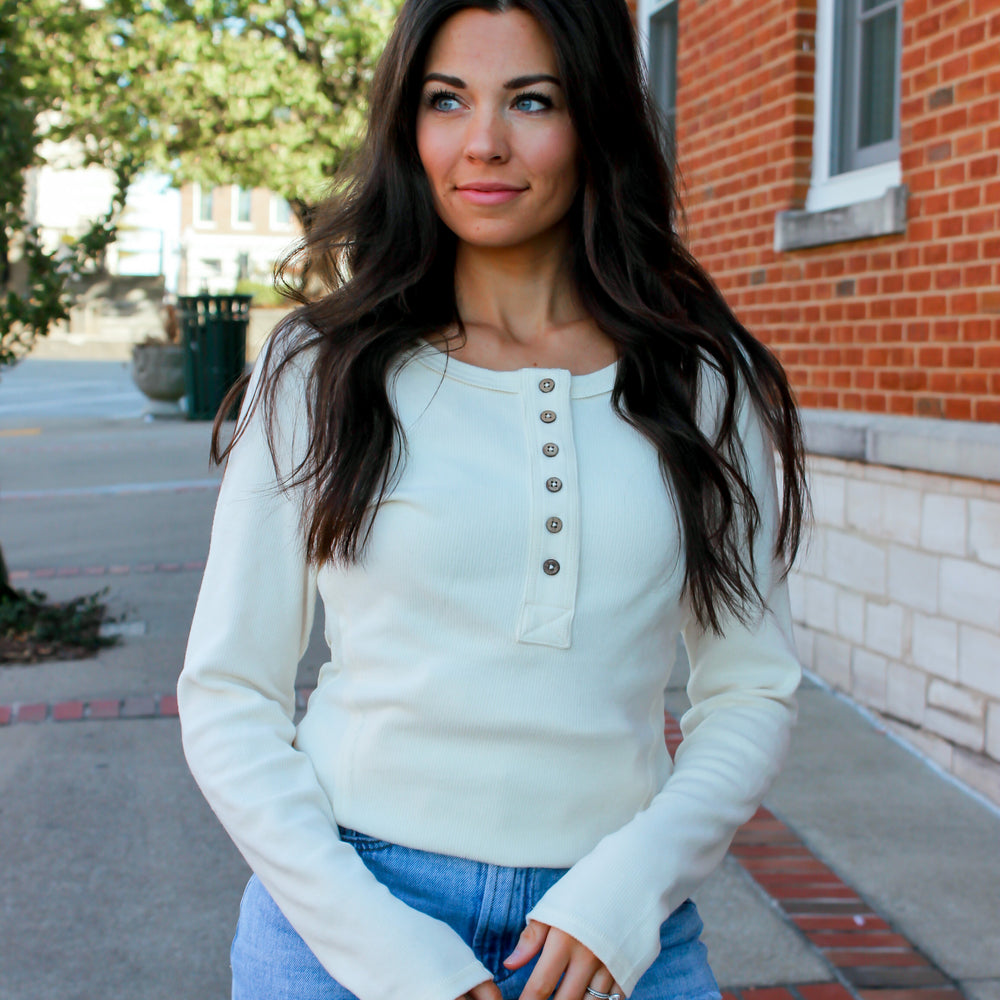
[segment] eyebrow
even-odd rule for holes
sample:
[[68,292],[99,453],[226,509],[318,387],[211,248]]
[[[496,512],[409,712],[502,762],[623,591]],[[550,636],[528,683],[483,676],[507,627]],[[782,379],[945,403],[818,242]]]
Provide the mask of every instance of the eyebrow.
[[[513,90],[543,82],[548,82],[561,87],[561,81],[556,77],[549,74],[531,74],[514,78],[505,82],[503,88]],[[424,83],[431,81],[441,82],[459,89],[466,89],[467,85],[461,78],[439,73],[430,73],[425,76]]]

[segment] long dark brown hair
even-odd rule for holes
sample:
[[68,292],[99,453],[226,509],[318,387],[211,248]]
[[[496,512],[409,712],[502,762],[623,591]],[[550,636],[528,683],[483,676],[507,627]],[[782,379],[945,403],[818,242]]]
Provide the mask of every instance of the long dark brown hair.
[[[807,501],[800,427],[786,376],[774,356],[741,325],[675,230],[677,203],[661,127],[644,82],[634,29],[624,0],[405,0],[373,81],[367,134],[350,179],[319,210],[303,242],[279,264],[275,278],[302,305],[278,328],[268,345],[260,391],[244,406],[236,438],[256,406],[263,404],[274,459],[274,394],[283,371],[298,354],[309,349],[308,452],[283,483],[303,487],[308,498],[304,540],[310,560],[351,563],[360,560],[380,503],[390,493],[406,441],[389,399],[387,380],[392,364],[421,337],[455,328],[465,337],[453,288],[456,239],[438,218],[417,150],[415,124],[426,53],[437,30],[449,16],[469,6],[497,13],[519,7],[540,22],[553,46],[580,149],[580,187],[569,215],[573,272],[583,306],[618,348],[619,360],[611,405],[658,449],[663,477],[673,487],[685,549],[685,589],[701,625],[720,630],[725,610],[746,622],[762,603],[754,578],[753,542],[761,520],[737,426],[738,393],[747,393],[781,459],[783,493],[775,553],[789,567],[797,550]],[[696,420],[707,370],[726,390],[717,429],[707,437]],[[222,419],[246,384],[245,378],[223,403],[213,433],[212,459],[223,461],[234,442],[222,447]],[[324,283],[324,295],[307,297],[295,276],[305,272]]]

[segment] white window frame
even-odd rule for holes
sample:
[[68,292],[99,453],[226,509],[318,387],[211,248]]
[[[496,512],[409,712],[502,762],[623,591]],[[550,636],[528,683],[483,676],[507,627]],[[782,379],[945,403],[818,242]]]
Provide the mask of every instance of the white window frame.
[[[639,29],[640,48],[646,80],[653,99],[657,98],[652,77],[651,22],[656,15],[673,6],[675,14],[675,32],[679,35],[679,22],[677,18],[679,0],[640,0],[637,9],[637,21]],[[672,165],[676,161],[677,149],[676,133],[677,115],[677,96],[676,63],[674,69],[674,106],[672,110],[672,119],[669,123],[671,132],[667,138],[669,143],[668,154]],[[660,113],[666,121],[665,109],[659,107]]]
[[833,104],[835,97],[834,75],[835,53],[835,0],[818,0],[816,35],[814,109],[814,130],[811,184],[807,195],[805,208],[806,212],[818,212],[879,198],[902,183],[901,163],[898,157],[880,164],[831,176],[830,171],[834,123]]
[[679,0],[637,0],[636,17],[638,39],[644,70],[648,73],[650,54],[650,34],[649,27],[652,16],[667,7],[679,2]]
[[[240,185],[234,184],[231,187],[231,221],[233,229],[249,229],[253,228],[252,196],[252,189],[243,189]],[[239,205],[240,195],[244,192],[248,193],[250,198],[250,218],[246,220],[239,219]]]
[[[249,251],[244,250],[237,252],[235,263],[235,270],[236,282],[243,280],[252,280],[253,270],[253,262],[252,257]],[[243,260],[240,259],[245,257],[245,275],[241,277],[240,272],[242,268]]]
[[212,195],[213,216],[210,220],[201,218],[202,194],[202,185],[198,182],[193,182],[193,224],[196,228],[207,229],[216,227],[214,215],[215,207],[214,190],[213,188]]
[[288,222],[283,222],[278,219],[278,207],[281,202],[287,200],[276,194],[272,193],[270,199],[270,224],[272,229],[277,230],[289,230],[293,228],[295,216],[289,205],[289,218]]

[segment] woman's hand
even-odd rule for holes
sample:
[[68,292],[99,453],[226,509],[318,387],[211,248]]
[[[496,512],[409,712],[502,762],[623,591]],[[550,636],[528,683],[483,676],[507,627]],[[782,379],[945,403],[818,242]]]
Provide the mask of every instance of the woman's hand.
[[522,933],[514,951],[503,963],[507,969],[519,969],[541,951],[539,958],[520,996],[521,1000],[589,1000],[588,987],[599,993],[624,995],[623,991],[600,960],[579,941],[556,928],[531,920]]
[[458,1000],[502,1000],[500,990],[493,980],[487,980],[462,995]]

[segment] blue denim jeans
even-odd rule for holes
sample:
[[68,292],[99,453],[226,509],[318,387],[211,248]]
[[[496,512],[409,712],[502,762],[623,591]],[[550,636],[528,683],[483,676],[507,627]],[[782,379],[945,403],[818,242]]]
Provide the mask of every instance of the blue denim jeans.
[[[448,923],[459,933],[494,977],[505,1000],[517,1000],[535,963],[511,973],[501,963],[513,949],[525,925],[525,915],[543,894],[565,873],[565,869],[503,867],[407,848],[341,828],[341,838],[352,845],[374,876],[407,904]],[[246,886],[231,952],[233,1000],[357,1000],[330,976],[288,922],[255,875]],[[703,925],[693,902],[688,900],[673,912],[661,928],[661,953],[631,993],[630,1000],[720,1000],[719,988],[707,962],[707,950],[699,938]]]

